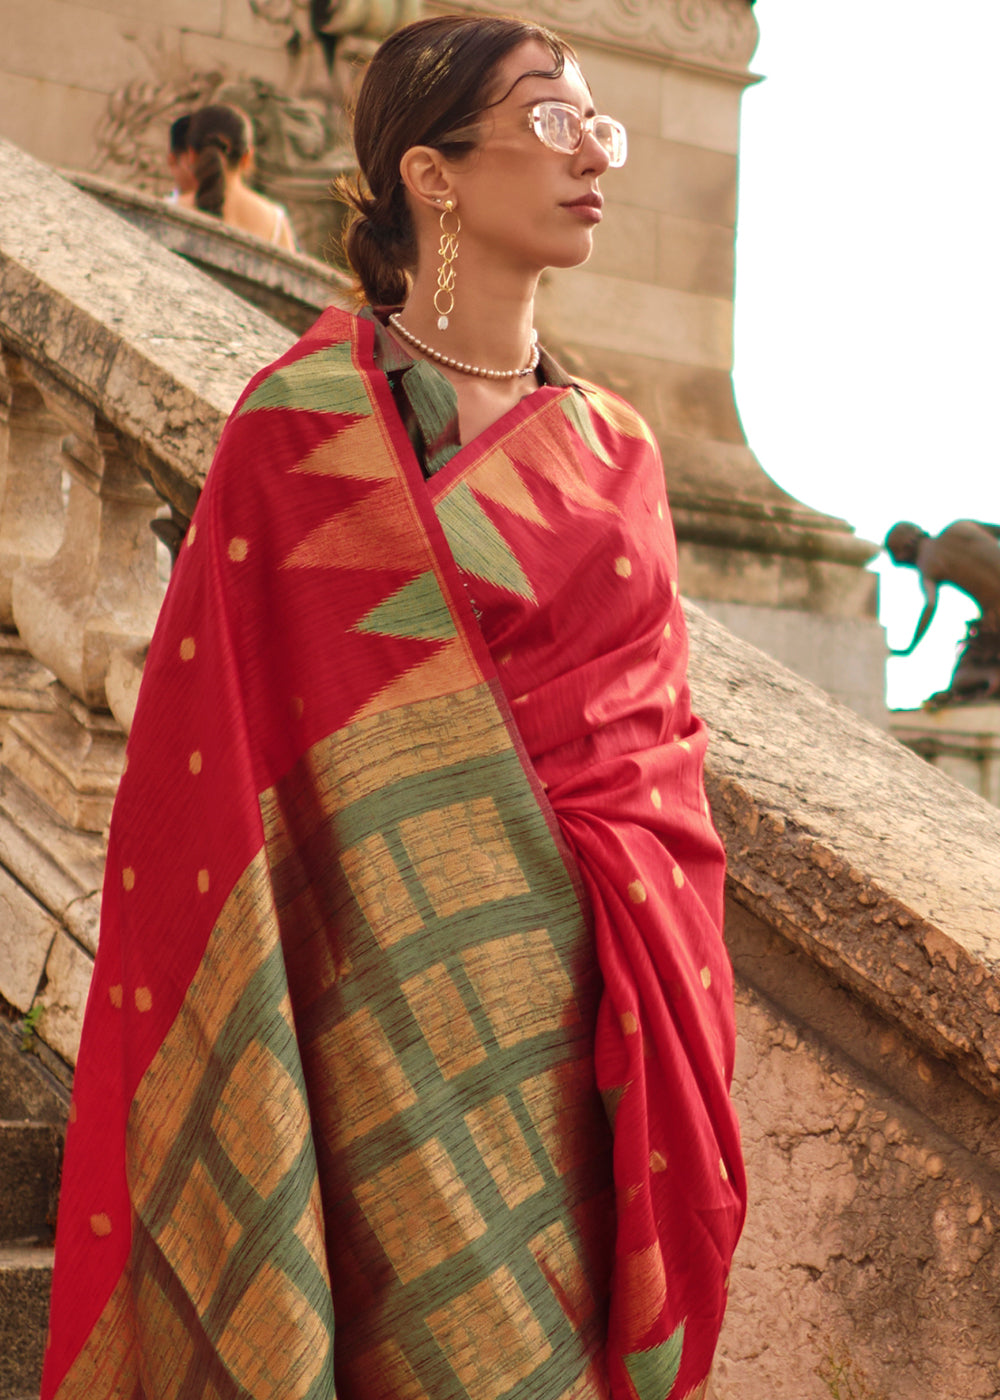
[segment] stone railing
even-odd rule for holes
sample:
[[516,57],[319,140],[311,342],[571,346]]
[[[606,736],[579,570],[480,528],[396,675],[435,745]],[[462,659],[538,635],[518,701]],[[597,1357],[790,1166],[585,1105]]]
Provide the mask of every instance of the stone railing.
[[[715,1385],[716,1400],[760,1400],[780,1392],[811,1400],[837,1394],[967,1400],[997,1391],[995,1299],[1000,1293],[1000,861],[1000,814],[716,623],[691,609],[693,692],[713,731],[707,785],[729,854],[728,939],[736,970],[739,1043],[736,1082],[751,1181],[751,1214],[732,1278],[731,1301]],[[96,942],[105,828],[122,761],[124,730],[107,703],[126,711],[130,659],[146,644],[165,584],[149,521],[190,515],[224,419],[250,373],[285,350],[292,336],[19,151],[0,145],[0,700],[6,718],[0,776],[0,999],[31,1017],[40,1056],[66,1080],[74,1060]]]
[[309,328],[322,306],[349,296],[349,278],[331,266],[305,254],[286,251],[212,218],[90,174],[70,171],[66,178],[163,246],[177,254],[298,335]]
[[37,1041],[72,1064],[96,941],[104,836],[123,760],[124,733],[139,674],[136,663],[151,635],[169,571],[150,522],[166,537],[191,515],[225,417],[250,374],[285,351],[294,336],[13,146],[0,142],[0,666],[0,704],[5,716],[0,784],[0,905],[9,917],[0,934],[0,998],[24,1014],[35,1008]]
[[741,1116],[751,1192],[747,1229],[736,1260],[715,1390],[717,1400],[762,1400],[776,1394],[822,1400],[834,1395],[903,1400],[932,1395],[961,1400],[1000,1392],[996,1323],[1000,1265],[1000,812],[798,677],[689,606],[694,700],[713,733],[705,779],[728,855],[727,941],[736,971],[738,1047],[735,1093]]

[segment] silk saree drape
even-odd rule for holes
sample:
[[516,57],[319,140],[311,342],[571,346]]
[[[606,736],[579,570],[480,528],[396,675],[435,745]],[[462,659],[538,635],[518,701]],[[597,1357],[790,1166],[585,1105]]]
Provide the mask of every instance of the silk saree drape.
[[425,482],[372,351],[373,325],[331,309],[283,359],[251,382],[231,418],[184,545],[152,645],[109,841],[100,941],[69,1125],[43,1398],[333,1397],[343,1400],[660,1399],[703,1392],[745,1199],[738,1137],[728,1097],[733,1048],[730,970],[720,936],[723,858],[701,787],[704,729],[690,714],[673,543],[657,452],[642,422],[622,401],[589,386],[541,387]]

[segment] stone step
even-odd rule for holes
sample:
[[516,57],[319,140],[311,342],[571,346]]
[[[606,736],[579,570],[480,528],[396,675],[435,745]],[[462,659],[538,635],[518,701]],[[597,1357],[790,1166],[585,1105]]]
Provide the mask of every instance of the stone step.
[[[67,1084],[56,1079],[35,1054],[26,1052],[23,1046],[26,1036],[5,1019],[0,1019],[0,1120],[37,1122],[55,1125],[62,1129],[66,1123],[70,1098]],[[64,1067],[65,1079],[69,1076],[68,1067]],[[0,864],[3,853],[0,845]]]
[[53,1253],[49,1248],[17,1246],[0,1246],[0,1400],[17,1400],[38,1395],[46,1334]]
[[29,1121],[0,1120],[0,1182],[4,1183],[0,1196],[0,1243],[29,1242],[50,1243],[54,1226],[61,1159],[62,1133],[55,1125]]

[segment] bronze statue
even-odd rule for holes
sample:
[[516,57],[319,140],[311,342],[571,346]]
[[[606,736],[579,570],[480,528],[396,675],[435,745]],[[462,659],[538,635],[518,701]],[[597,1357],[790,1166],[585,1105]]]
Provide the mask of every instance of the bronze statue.
[[884,546],[895,564],[918,569],[926,601],[909,646],[890,652],[897,657],[911,654],[925,634],[935,614],[939,584],[951,584],[978,603],[981,616],[969,624],[967,635],[948,689],[932,695],[927,703],[934,706],[1000,697],[1000,525],[960,519],[933,537],[910,522],[898,522],[888,533]]

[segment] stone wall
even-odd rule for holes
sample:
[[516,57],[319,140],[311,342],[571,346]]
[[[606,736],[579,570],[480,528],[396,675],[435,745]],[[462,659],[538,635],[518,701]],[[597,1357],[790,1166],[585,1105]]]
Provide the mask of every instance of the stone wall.
[[1000,1132],[1000,862],[1000,813],[692,608],[692,688],[713,735],[706,777],[729,859],[727,938],[737,975],[738,1057],[734,1091],[743,1125],[751,1194],[747,1228],[735,1262],[716,1384],[717,1400],[845,1400],[985,1400],[1000,1393]]
[[[294,81],[290,57],[285,48],[286,28],[269,22],[244,0],[135,0],[3,0],[3,42],[0,46],[0,135],[48,163],[80,169],[92,169],[102,140],[116,129],[125,140],[131,123],[133,140],[139,142],[138,123],[151,119],[158,128],[161,149],[165,154],[167,127],[196,74],[249,72],[282,88]],[[170,186],[161,164],[141,171],[148,180],[159,178],[163,192]]]

